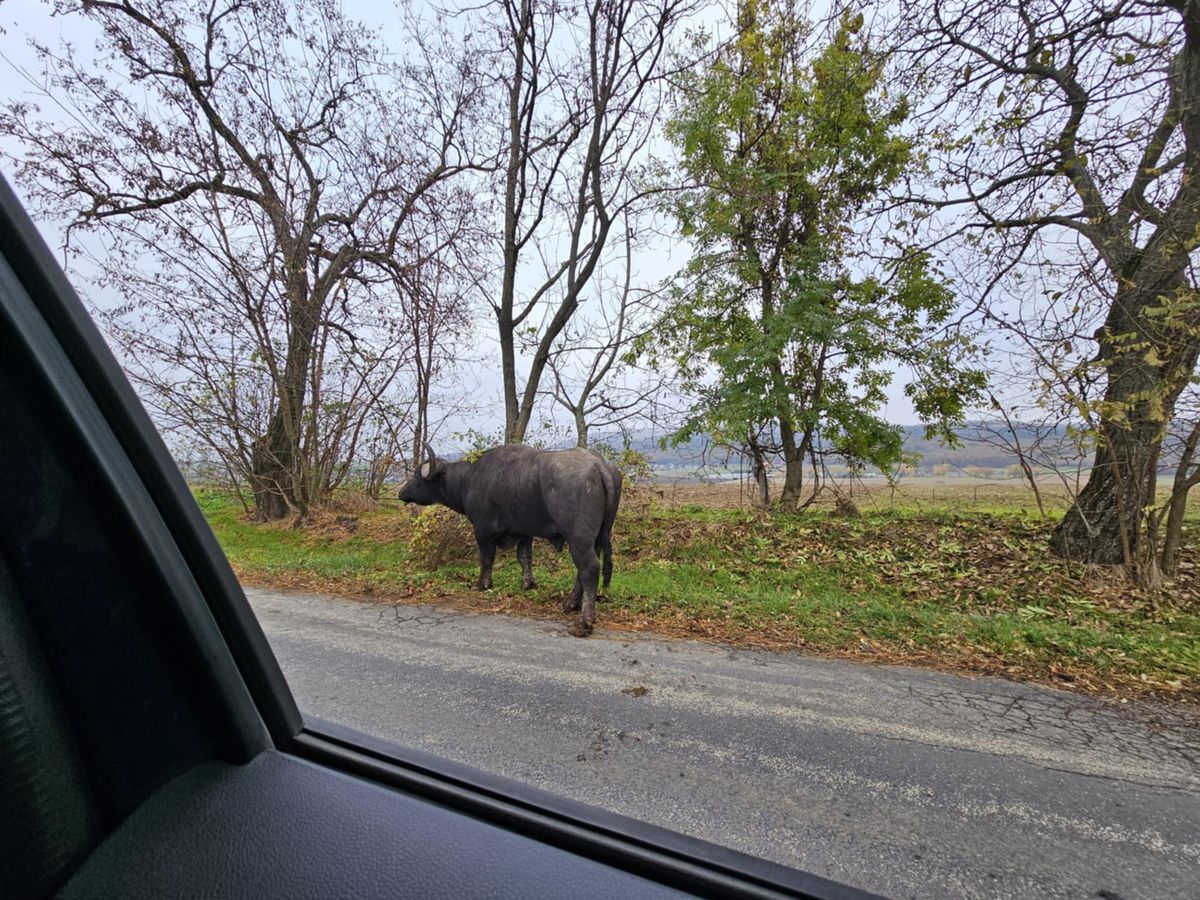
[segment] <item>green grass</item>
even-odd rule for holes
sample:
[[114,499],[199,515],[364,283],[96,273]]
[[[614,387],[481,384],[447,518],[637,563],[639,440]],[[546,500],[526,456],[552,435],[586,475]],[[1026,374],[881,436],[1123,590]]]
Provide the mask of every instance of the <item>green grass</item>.
[[[1099,573],[1063,563],[1048,553],[1049,524],[1018,509],[1000,507],[965,511],[904,507],[876,510],[856,519],[836,519],[821,511],[791,516],[692,505],[673,509],[624,509],[615,533],[615,574],[600,621],[710,639],[757,643],[1066,682],[1084,688],[1156,693],[1181,699],[1200,700],[1200,618],[1193,585],[1179,587],[1190,599],[1151,603],[1113,573]],[[237,504],[218,492],[197,491],[200,505],[239,574],[250,582],[430,601],[453,595],[463,602],[553,617],[575,577],[569,558],[539,542],[534,549],[538,590],[524,595],[514,554],[501,552],[495,569],[495,590],[483,600],[467,593],[478,571],[469,531],[450,520],[450,562],[430,573],[409,547],[412,518],[406,511],[388,507],[358,514],[353,532],[327,516],[306,530],[250,524]]]

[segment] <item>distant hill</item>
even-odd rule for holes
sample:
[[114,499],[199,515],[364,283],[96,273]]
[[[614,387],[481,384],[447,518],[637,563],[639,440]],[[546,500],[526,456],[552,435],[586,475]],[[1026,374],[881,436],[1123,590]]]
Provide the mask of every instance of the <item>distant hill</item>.
[[[924,425],[903,426],[905,451],[920,455],[920,469],[926,470],[939,465],[947,465],[954,469],[973,467],[1002,469],[1017,462],[1015,456],[996,444],[995,438],[990,437],[994,430],[987,422],[970,423],[956,430],[959,440],[958,446],[950,447],[935,439],[926,438]],[[711,448],[706,436],[698,436],[678,447],[661,448],[660,444],[663,434],[645,430],[630,434],[630,447],[647,455],[655,469],[694,469],[707,463],[716,468],[738,468],[738,458],[721,449]],[[1043,459],[1052,455],[1061,465],[1074,465],[1075,456],[1063,430],[1059,429],[1045,437]],[[1030,447],[1038,434],[1032,426],[1017,425],[1017,435],[1023,447]],[[622,447],[625,440],[620,434],[597,435],[596,442]]]
[[[959,446],[949,447],[936,440],[930,440],[925,437],[925,427],[920,425],[905,426],[905,450],[920,455],[922,469],[943,463],[955,468],[979,467],[990,468],[1003,468],[1016,463],[1016,456],[999,444],[997,427],[988,423],[977,422],[968,424],[956,430],[960,442]],[[1037,458],[1047,462],[1052,461],[1064,466],[1072,466],[1076,461],[1076,450],[1068,440],[1064,429],[1059,428],[1047,434],[1044,429],[1035,430],[1032,426],[1016,424],[1017,438],[1026,452],[1035,445],[1040,432],[1043,441]]]

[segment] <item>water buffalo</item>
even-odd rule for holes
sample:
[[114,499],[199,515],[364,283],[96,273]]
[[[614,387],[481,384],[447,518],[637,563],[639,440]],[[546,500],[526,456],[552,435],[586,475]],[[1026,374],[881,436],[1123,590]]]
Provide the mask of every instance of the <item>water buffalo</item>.
[[490,589],[496,548],[516,547],[523,575],[523,588],[535,587],[532,572],[532,538],[548,539],[557,549],[568,546],[577,570],[576,584],[562,605],[565,612],[581,611],[580,619],[569,630],[580,638],[590,633],[597,617],[595,607],[600,572],[599,555],[603,554],[603,586],[610,585],[612,567],[611,532],[619,504],[623,476],[594,453],[583,449],[544,451],[521,445],[506,445],[485,452],[474,461],[442,462],[433,454],[399,490],[400,500],[425,505],[440,503],[466,516],[471,522],[479,548],[480,572],[477,589]]

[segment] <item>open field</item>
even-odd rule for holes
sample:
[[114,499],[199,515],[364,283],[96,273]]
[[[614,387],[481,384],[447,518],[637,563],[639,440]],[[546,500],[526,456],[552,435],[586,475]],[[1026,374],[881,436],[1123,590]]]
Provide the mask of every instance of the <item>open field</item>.
[[[884,479],[868,479],[843,489],[843,493],[865,512],[891,510],[957,512],[984,512],[1038,514],[1038,508],[1034,495],[1022,479],[990,479],[962,476],[922,476],[901,478],[893,487]],[[694,503],[713,508],[751,508],[753,486],[748,482],[729,481],[704,483],[693,480],[664,480],[647,487],[658,502],[670,506]],[[1038,482],[1047,513],[1062,513],[1070,504],[1070,495],[1060,480],[1048,478]],[[833,494],[827,490],[813,504],[814,508],[830,510],[833,505]],[[772,483],[773,497],[783,485]]]
[[[616,575],[600,612],[600,627],[641,630],[740,644],[1001,675],[1106,694],[1147,695],[1200,705],[1200,553],[1186,550],[1178,579],[1156,598],[1140,594],[1115,572],[1064,563],[1049,555],[1046,545],[1052,522],[1039,518],[1030,494],[1014,482],[929,484],[921,478],[892,491],[885,484],[854,493],[862,516],[841,519],[820,508],[792,516],[737,507],[738,485],[653,485],[631,490],[614,532]],[[420,517],[389,502],[375,509],[350,500],[316,516],[303,529],[249,524],[237,502],[224,493],[200,489],[196,495],[240,577],[247,583],[337,592],[403,602],[435,603],[566,621],[558,605],[575,577],[569,556],[535,543],[536,590],[522,593],[515,555],[501,552],[495,568],[495,589],[482,595],[469,589],[477,572],[473,540],[460,518],[446,511]]]

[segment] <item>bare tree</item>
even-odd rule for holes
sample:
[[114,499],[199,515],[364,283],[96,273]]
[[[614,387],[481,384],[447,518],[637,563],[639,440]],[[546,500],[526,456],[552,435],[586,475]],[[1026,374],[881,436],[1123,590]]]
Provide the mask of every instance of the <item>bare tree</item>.
[[1046,518],[1046,510],[1038,479],[1038,462],[1035,454],[1046,437],[1043,431],[1029,428],[1024,422],[1014,421],[1015,408],[1007,409],[993,393],[989,393],[991,408],[1000,417],[998,422],[982,422],[976,430],[975,439],[982,443],[997,447],[1016,458],[1019,471],[1033,493],[1041,517]]
[[[0,131],[18,137],[27,149],[18,169],[48,213],[73,216],[72,230],[95,230],[115,241],[140,240],[143,248],[177,239],[171,220],[219,225],[232,243],[257,240],[272,289],[261,300],[283,316],[260,342],[272,392],[261,409],[266,421],[249,449],[257,515],[268,520],[315,503],[313,470],[330,463],[314,458],[312,394],[330,341],[356,341],[352,324],[336,323],[331,313],[379,267],[392,270],[413,264],[401,239],[412,220],[437,213],[440,187],[472,165],[463,140],[477,88],[469,79],[479,68],[456,63],[437,67],[414,39],[413,63],[395,67],[373,33],[345,17],[334,0],[298,5],[282,0],[226,0],[210,4],[87,1],[57,4],[59,13],[82,13],[102,27],[102,65],[97,69],[68,49],[40,48],[47,65],[44,91],[72,114],[70,124],[39,119],[35,107],[10,102],[0,114]],[[261,285],[229,288],[249,299]],[[251,263],[240,247],[234,257]]]
[[1180,393],[1192,378],[1200,348],[1200,315],[1193,264],[1200,230],[1200,3],[1190,0],[1146,3],[1135,0],[1006,0],[997,4],[914,0],[904,3],[903,16],[913,28],[905,69],[921,75],[936,101],[929,114],[945,139],[936,161],[947,191],[933,206],[969,210],[962,233],[975,234],[997,261],[992,285],[1027,264],[1064,259],[1066,252],[1091,282],[1089,293],[1046,298],[1074,314],[1074,329],[1090,319],[1095,332],[1080,336],[1070,330],[1043,336],[1073,349],[1076,361],[1062,384],[1085,387],[1064,395],[1093,436],[1095,458],[1089,479],[1055,532],[1055,547],[1071,558],[1152,569],[1156,563],[1145,541],[1146,510],[1153,506],[1161,451]]
[[553,387],[547,392],[572,418],[578,447],[587,447],[593,429],[623,428],[634,419],[654,420],[667,376],[637,365],[639,346],[650,337],[663,290],[633,285],[635,235],[627,221],[620,260],[611,260],[620,274],[611,282],[602,275],[596,279],[591,313],[578,314],[564,330],[547,363],[553,376]]
[[[285,303],[279,280],[274,277],[269,232],[239,234],[226,225],[225,210],[217,204],[204,215],[186,216],[192,208],[177,204],[159,215],[172,226],[174,239],[147,247],[132,229],[126,242],[120,240],[127,223],[114,224],[114,247],[95,261],[104,283],[127,301],[117,308],[101,311],[102,320],[141,396],[162,426],[219,458],[234,482],[256,487],[255,452],[275,410],[277,391],[270,360],[279,355],[278,336],[286,331]],[[366,281],[344,281],[318,329],[298,444],[296,477],[304,497],[322,499],[348,479],[365,437],[406,427],[407,414],[389,398],[404,379],[414,353],[393,295]]]
[[465,202],[454,217],[444,210],[441,218],[433,223],[433,230],[422,239],[414,236],[413,244],[431,243],[421,254],[422,264],[400,268],[393,273],[399,294],[407,299],[403,306],[404,324],[412,346],[412,430],[407,460],[413,471],[427,455],[427,447],[435,429],[431,417],[434,386],[443,375],[461,362],[461,341],[469,327],[468,295],[474,288],[474,274],[468,261],[464,260],[464,248],[477,246],[482,236],[471,231],[473,209]]
[[[504,16],[497,37],[505,52],[506,131],[503,136],[502,267],[500,297],[491,304],[496,317],[501,356],[507,442],[523,442],[539,395],[541,381],[561,334],[574,315],[602,257],[614,221],[647,193],[638,169],[655,126],[655,112],[662,99],[663,62],[672,32],[695,5],[691,0],[592,0],[578,7],[526,0],[500,0],[497,6]],[[517,369],[519,348],[532,354],[522,385]],[[535,275],[527,260],[530,250],[539,255],[540,272]],[[522,281],[533,285],[522,291]]]

